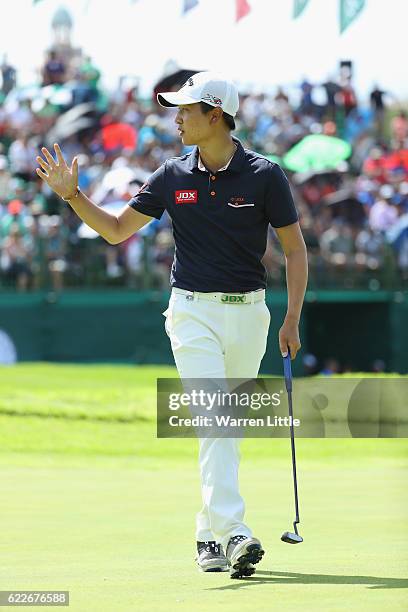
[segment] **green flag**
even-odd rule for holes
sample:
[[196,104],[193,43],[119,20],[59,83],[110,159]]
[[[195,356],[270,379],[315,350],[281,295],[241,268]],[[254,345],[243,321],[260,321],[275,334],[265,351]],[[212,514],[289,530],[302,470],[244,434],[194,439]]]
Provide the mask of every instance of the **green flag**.
[[363,9],[365,4],[365,0],[340,0],[340,34],[344,32],[347,28],[356,18]]
[[306,7],[309,1],[310,0],[294,0],[293,11],[293,18],[295,19],[300,16]]

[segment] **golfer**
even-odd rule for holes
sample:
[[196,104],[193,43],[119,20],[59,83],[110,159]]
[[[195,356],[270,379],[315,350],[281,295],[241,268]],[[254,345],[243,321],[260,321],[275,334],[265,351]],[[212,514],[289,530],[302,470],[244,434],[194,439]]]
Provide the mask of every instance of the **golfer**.
[[[158,94],[158,103],[166,107],[178,107],[175,122],[184,145],[196,145],[191,153],[169,159],[159,167],[117,217],[98,207],[81,192],[78,186],[78,162],[76,157],[68,167],[58,145],[54,144],[56,159],[43,147],[36,173],[62,198],[68,202],[82,220],[112,244],[120,243],[142,228],[153,218],[160,219],[165,209],[171,218],[175,242],[175,253],[170,279],[172,289],[168,308],[165,312],[165,329],[170,341],[180,379],[252,379],[257,377],[266,346],[270,317],[265,301],[266,271],[261,261],[266,249],[269,224],[274,228],[285,254],[288,299],[287,312],[279,333],[279,348],[284,357],[289,350],[293,360],[301,346],[298,327],[307,281],[307,253],[287,179],[281,168],[258,153],[243,148],[241,142],[231,135],[239,105],[238,91],[233,83],[214,73],[202,72],[190,77],[179,91]],[[261,544],[244,521],[244,502],[239,491],[238,475],[240,439],[224,437],[199,437],[199,459],[203,505],[196,518],[197,563],[204,572],[229,570],[232,578],[251,575],[264,552]]]

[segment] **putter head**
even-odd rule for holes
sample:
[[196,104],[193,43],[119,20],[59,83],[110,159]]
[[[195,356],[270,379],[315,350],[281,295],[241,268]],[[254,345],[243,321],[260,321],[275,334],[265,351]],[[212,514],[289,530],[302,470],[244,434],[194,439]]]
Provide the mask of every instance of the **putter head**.
[[282,536],[281,535],[281,540],[287,543],[294,544],[300,543],[303,542],[303,538],[300,536],[294,533],[290,532],[284,532]]

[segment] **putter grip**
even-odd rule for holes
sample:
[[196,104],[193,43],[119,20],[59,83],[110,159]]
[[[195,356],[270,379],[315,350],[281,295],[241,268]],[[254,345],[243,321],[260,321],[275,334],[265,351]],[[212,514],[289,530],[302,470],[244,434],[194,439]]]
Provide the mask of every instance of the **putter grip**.
[[286,390],[288,391],[292,391],[292,382],[291,361],[290,352],[288,349],[288,353],[287,356],[283,358],[284,372]]

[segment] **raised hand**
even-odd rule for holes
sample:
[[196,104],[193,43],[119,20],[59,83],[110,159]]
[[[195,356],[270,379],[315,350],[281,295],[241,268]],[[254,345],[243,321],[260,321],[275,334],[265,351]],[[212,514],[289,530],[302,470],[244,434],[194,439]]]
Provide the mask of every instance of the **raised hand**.
[[75,195],[78,184],[78,160],[76,156],[69,168],[63,156],[60,148],[58,144],[54,144],[56,156],[56,160],[45,147],[41,150],[45,158],[45,161],[40,155],[36,159],[42,169],[36,168],[37,173],[56,194],[65,199]]

